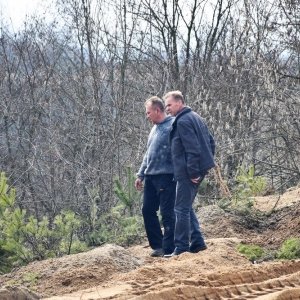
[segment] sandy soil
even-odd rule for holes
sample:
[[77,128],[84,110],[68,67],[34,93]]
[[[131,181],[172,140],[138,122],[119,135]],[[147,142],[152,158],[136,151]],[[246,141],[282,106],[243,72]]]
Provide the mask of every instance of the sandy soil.
[[197,213],[209,249],[196,254],[186,253],[169,259],[149,257],[151,250],[146,243],[126,249],[115,245],[106,245],[85,253],[33,263],[5,275],[0,276],[0,300],[33,300],[38,299],[53,300],[140,299],[148,300],[157,299],[257,299],[261,300],[300,299],[300,260],[265,261],[253,263],[237,252],[236,247],[241,242],[259,246],[270,249],[279,249],[283,241],[290,237],[300,237],[300,187],[294,187],[281,196],[275,195],[256,198],[254,208],[256,213],[253,217],[241,216],[221,210],[218,206],[201,207]]

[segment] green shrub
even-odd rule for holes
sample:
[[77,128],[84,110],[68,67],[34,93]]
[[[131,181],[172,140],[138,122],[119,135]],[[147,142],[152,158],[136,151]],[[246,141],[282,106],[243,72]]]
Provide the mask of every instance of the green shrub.
[[0,237],[0,276],[3,273],[8,273],[11,269],[12,268],[12,264],[9,262],[8,258],[10,255],[10,254],[7,250],[3,249],[3,246],[4,242]]
[[221,200],[218,201],[217,204],[221,209],[226,210],[224,209],[229,208],[232,204],[232,203],[231,199],[230,199],[226,197],[222,197]]
[[237,248],[238,252],[242,254],[248,258],[249,260],[254,261],[258,260],[259,259],[263,256],[263,250],[258,246],[254,246],[246,244],[239,244]]
[[76,234],[77,230],[81,227],[81,220],[76,216],[74,212],[65,210],[63,210],[60,215],[56,216],[53,222],[55,226],[54,235],[56,241],[58,241],[58,246],[56,251],[60,251],[62,255],[63,254],[73,254],[89,250],[87,246],[84,242],[80,242]]
[[251,209],[254,203],[254,197],[260,195],[265,191],[267,179],[263,177],[259,176],[255,176],[254,167],[253,165],[250,165],[247,171],[240,166],[236,167],[240,174],[237,177],[237,185],[233,188],[232,198],[226,197],[222,198],[218,203],[218,206],[223,209],[229,208],[236,211],[240,214],[247,215],[251,213]]
[[99,231],[99,238],[107,242],[114,243],[124,247],[129,246],[135,244],[143,239],[142,233],[144,232],[144,225],[142,217],[137,215],[133,216],[128,216],[124,215],[123,209],[125,208],[121,205],[111,209],[110,213],[105,214],[101,218],[101,227]]
[[38,273],[28,273],[26,271],[23,275],[23,281],[26,282],[33,284],[36,284],[39,279],[41,279],[42,276]]
[[126,176],[127,186],[123,186],[119,178],[114,178],[115,187],[113,191],[119,199],[121,202],[125,210],[128,208],[130,216],[134,216],[134,211],[133,209],[136,202],[140,201],[141,197],[141,192],[135,189],[135,180],[136,178],[132,170],[132,166],[127,166],[126,169]]
[[284,241],[278,254],[277,253],[277,258],[280,259],[293,259],[300,258],[300,242],[298,238],[291,238]]
[[[127,167],[127,176],[129,186],[127,190],[122,187],[119,180],[114,181],[117,186],[115,191],[122,203],[118,206],[113,208],[108,214],[103,215],[99,218],[97,214],[97,191],[93,191],[93,203],[89,219],[86,220],[76,215],[71,211],[62,211],[59,215],[55,216],[51,223],[46,215],[40,220],[26,214],[26,211],[22,209],[15,204],[15,190],[9,187],[6,182],[6,178],[4,173],[1,174],[0,192],[0,272],[4,273],[9,272],[12,267],[24,265],[35,260],[41,260],[57,256],[82,252],[89,250],[87,244],[79,240],[77,233],[84,225],[88,225],[89,229],[91,233],[86,235],[86,240],[91,244],[102,244],[106,242],[116,243],[123,246],[128,246],[139,241],[143,238],[140,234],[144,232],[143,220],[141,216],[137,216],[133,214],[133,206],[136,201],[140,199],[140,193],[136,193],[132,188],[133,182],[132,169]],[[126,214],[126,208],[130,209]]]
[[[110,209],[110,211],[97,217],[97,213],[96,200],[93,200],[89,219],[83,218],[82,219],[91,229],[89,233],[85,234],[85,239],[87,244],[92,246],[101,245],[105,243],[115,243],[121,246],[129,246],[141,241],[142,237],[140,233],[144,232],[143,218],[135,213],[135,207],[139,207],[141,198],[142,192],[135,190],[135,177],[131,166],[126,166],[126,175],[125,181],[124,185],[118,177],[114,179],[115,186],[113,190],[114,193],[120,201],[118,205]],[[94,197],[90,197],[93,199],[97,198],[94,193],[89,193]],[[94,219],[94,223],[90,221]]]
[[119,178],[114,178],[115,187],[113,191],[120,201],[120,204],[114,207],[107,213],[100,217],[100,227],[97,234],[93,233],[87,236],[88,241],[98,242],[100,241],[112,243],[115,243],[122,246],[129,246],[141,241],[142,237],[140,233],[144,232],[144,225],[142,217],[135,214],[134,207],[139,205],[142,193],[136,190],[134,184],[136,178],[132,170],[131,166],[126,166],[126,184],[122,184]]
[[239,184],[237,189],[239,193],[238,192],[239,196],[246,197],[250,197],[257,196],[261,195],[264,191],[266,187],[266,185],[267,179],[263,177],[259,176],[255,176],[254,166],[250,165],[248,169],[248,172],[240,166],[236,167],[239,172],[241,174],[237,176],[237,181]]
[[66,254],[76,253],[88,250],[86,245],[78,240],[76,233],[82,224],[75,215],[75,213],[70,211],[63,211],[55,217],[53,223],[50,224],[48,217],[45,216],[39,221],[32,216],[26,216],[26,211],[15,205],[15,190],[11,188],[9,194],[9,188],[6,182],[6,178],[4,173],[1,174],[0,195],[0,259],[2,272],[7,272],[11,267],[23,265],[35,260],[41,260],[59,255]]

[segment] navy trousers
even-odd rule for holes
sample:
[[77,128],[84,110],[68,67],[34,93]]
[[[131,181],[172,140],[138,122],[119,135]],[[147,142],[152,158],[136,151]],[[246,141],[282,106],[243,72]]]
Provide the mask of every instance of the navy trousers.
[[175,208],[176,221],[175,230],[175,241],[176,253],[189,252],[191,247],[197,246],[202,247],[206,247],[200,228],[199,223],[196,216],[195,212],[193,208],[193,203],[198,190],[200,184],[203,179],[199,182],[195,184],[188,178],[183,180],[179,180],[177,183],[176,197]]
[[[145,176],[144,185],[144,191],[142,211],[147,237],[150,245],[152,249],[156,249],[163,248],[166,255],[167,254],[171,254],[174,250],[174,239],[175,217],[174,208],[176,192],[176,183],[173,179],[173,174],[163,174],[159,175],[149,175]],[[157,212],[160,210],[162,220],[162,224],[164,229],[164,235],[162,232]]]

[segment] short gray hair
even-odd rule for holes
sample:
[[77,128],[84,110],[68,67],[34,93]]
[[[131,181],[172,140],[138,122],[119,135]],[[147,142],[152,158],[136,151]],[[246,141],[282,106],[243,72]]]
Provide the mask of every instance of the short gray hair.
[[155,96],[152,97],[147,100],[146,99],[145,106],[150,105],[155,108],[159,108],[161,111],[165,111],[165,107],[163,101],[159,97]]
[[171,91],[166,94],[163,98],[165,101],[166,99],[166,98],[170,97],[174,97],[175,100],[181,100],[184,105],[184,99],[182,94],[181,91],[177,90],[175,91]]

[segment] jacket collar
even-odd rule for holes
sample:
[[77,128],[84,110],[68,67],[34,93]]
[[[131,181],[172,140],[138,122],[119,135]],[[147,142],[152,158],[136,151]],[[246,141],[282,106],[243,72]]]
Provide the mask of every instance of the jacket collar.
[[192,110],[189,106],[185,106],[176,116],[174,121],[172,125],[172,130],[174,130],[177,125],[177,122],[180,117],[187,113],[192,111]]
[[191,108],[188,106],[187,106],[183,107],[183,108],[176,116],[176,121],[178,119],[183,115],[191,111]]

